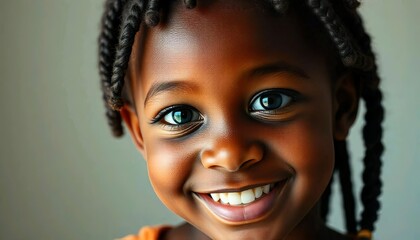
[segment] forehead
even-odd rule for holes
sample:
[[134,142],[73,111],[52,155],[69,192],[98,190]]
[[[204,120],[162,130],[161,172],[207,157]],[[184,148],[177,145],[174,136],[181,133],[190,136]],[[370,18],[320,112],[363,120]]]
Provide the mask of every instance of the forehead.
[[165,13],[161,24],[154,28],[142,28],[136,36],[135,42],[129,65],[130,78],[136,80],[132,84],[137,85],[139,79],[142,89],[148,89],[154,80],[167,81],[173,79],[191,78],[203,73],[210,75],[229,75],[236,71],[267,62],[286,62],[292,65],[298,65],[308,71],[319,66],[320,56],[305,32],[298,14],[293,10],[282,16],[267,7],[252,1],[223,0],[225,1],[198,1],[197,9],[187,10],[182,4],[176,3]]

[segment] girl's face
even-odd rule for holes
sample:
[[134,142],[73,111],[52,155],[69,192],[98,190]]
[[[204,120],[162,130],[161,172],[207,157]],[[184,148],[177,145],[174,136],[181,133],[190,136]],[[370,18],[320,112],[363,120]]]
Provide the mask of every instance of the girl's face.
[[279,16],[242,1],[214,1],[192,10],[186,10],[182,4],[173,8],[165,21],[153,29],[141,29],[141,34],[137,34],[127,74],[130,79],[135,111],[125,106],[121,112],[137,146],[146,160],[150,179],[156,193],[166,206],[210,237],[216,239],[279,239],[299,233],[304,229],[316,228],[313,222],[318,220],[315,206],[327,185],[333,172],[334,156],[333,142],[335,109],[333,88],[325,58],[306,37],[298,19],[298,14],[290,13],[285,16]]

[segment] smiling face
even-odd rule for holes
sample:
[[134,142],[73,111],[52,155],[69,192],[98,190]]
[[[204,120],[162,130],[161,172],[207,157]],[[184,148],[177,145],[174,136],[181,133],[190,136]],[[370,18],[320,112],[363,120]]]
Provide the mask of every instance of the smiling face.
[[180,6],[175,6],[166,22],[153,29],[141,30],[141,34],[137,34],[127,74],[130,79],[135,111],[125,106],[121,112],[136,144],[146,160],[151,182],[158,196],[167,207],[213,239],[278,239],[316,230],[319,219],[315,207],[328,183],[333,171],[334,159],[333,141],[335,121],[334,89],[325,55],[316,51],[316,46],[306,40],[297,15],[292,12],[284,16],[279,16],[253,8],[247,8],[237,1],[216,1],[202,8],[187,10]]

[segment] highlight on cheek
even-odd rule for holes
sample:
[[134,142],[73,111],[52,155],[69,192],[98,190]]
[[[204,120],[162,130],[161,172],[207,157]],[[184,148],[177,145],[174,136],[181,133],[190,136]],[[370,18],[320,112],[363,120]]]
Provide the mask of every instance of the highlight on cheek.
[[249,113],[252,117],[262,121],[272,122],[285,121],[290,119],[290,117],[294,115],[292,109],[294,103],[298,102],[302,97],[297,91],[289,89],[270,89],[259,92],[255,95],[250,102],[249,107]]

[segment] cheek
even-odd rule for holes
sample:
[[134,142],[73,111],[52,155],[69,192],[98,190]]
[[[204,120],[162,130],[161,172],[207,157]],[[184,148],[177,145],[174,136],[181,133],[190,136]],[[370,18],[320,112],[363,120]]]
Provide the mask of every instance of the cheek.
[[334,148],[332,128],[332,124],[330,114],[314,111],[309,117],[296,124],[300,127],[296,127],[293,134],[297,136],[290,142],[288,155],[294,160],[292,163],[296,173],[296,183],[302,190],[301,194],[307,196],[305,197],[316,199],[321,196],[331,177],[334,166]]
[[318,83],[324,87],[319,87],[316,96],[318,97],[313,96],[311,101],[301,119],[295,123],[296,127],[290,129],[296,137],[290,144],[290,148],[299,156],[294,163],[297,170],[301,172],[301,180],[306,182],[304,184],[313,188],[319,192],[322,192],[328,183],[333,171],[334,165],[334,150],[333,127],[333,115],[331,95],[329,91],[330,88],[328,84],[323,85]]
[[310,192],[314,193],[313,196],[320,196],[325,189],[331,177],[334,166],[334,149],[332,136],[330,131],[322,131],[320,127],[318,126],[314,128],[310,126],[312,124],[307,124],[306,128],[300,129],[305,132],[296,133],[301,135],[301,137],[297,139],[294,145],[291,149],[295,148],[295,153],[300,153],[295,157],[294,166],[297,173],[297,184],[301,184],[302,189],[306,189]]
[[284,130],[278,131],[275,135],[271,133],[272,139],[270,148],[284,161],[292,168],[295,174],[294,183],[296,187],[292,190],[295,198],[316,200],[321,196],[331,177],[334,166],[334,146],[331,116],[329,109],[320,110],[320,108],[311,108],[312,110],[308,111],[295,121],[291,122]]
[[177,213],[177,206],[173,206],[173,202],[180,202],[175,200],[185,201],[186,192],[186,188],[185,184],[192,170],[195,160],[195,155],[193,154],[181,144],[177,144],[166,140],[160,140],[153,137],[147,139],[147,159],[146,159],[150,181],[157,195],[165,205]]

